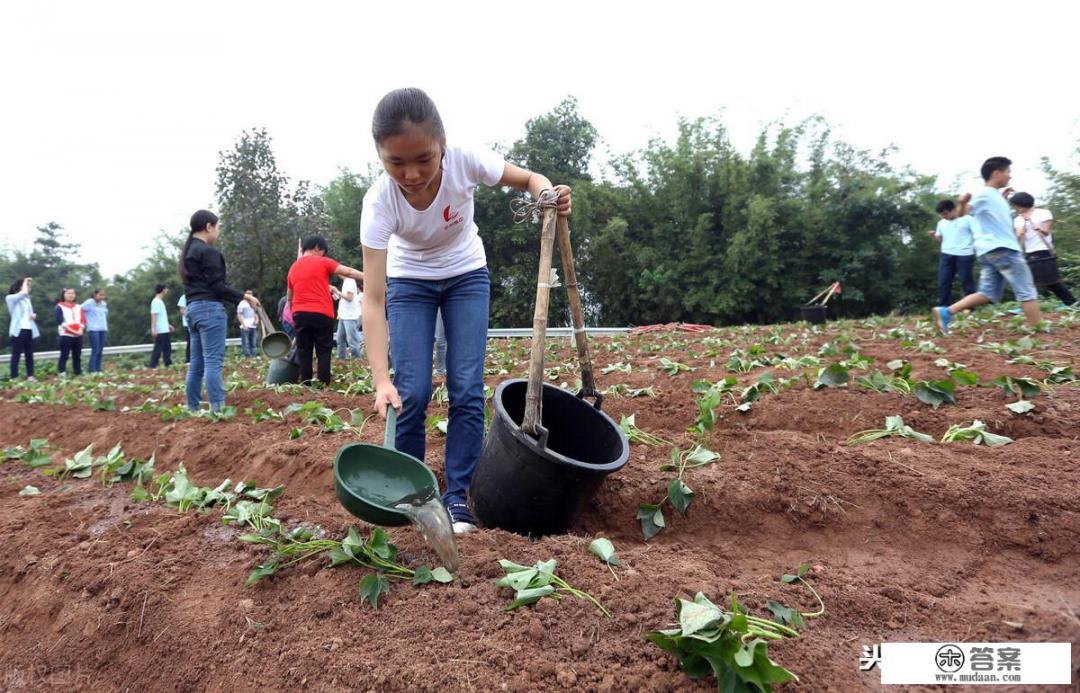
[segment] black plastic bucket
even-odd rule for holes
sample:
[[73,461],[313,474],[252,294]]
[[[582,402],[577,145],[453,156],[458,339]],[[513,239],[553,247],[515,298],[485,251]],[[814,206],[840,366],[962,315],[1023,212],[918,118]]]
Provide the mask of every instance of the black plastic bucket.
[[813,324],[821,324],[826,322],[827,314],[827,305],[819,304],[810,304],[801,306],[801,313],[803,320]]
[[542,387],[542,422],[548,431],[545,446],[519,428],[524,415],[527,380],[517,379],[500,383],[494,394],[495,413],[473,479],[470,491],[474,511],[483,525],[534,536],[564,533],[571,528],[606,476],[622,468],[629,459],[629,442],[617,424],[597,407],[567,391],[548,385]]
[[1041,255],[1033,257],[1028,255],[1027,263],[1032,273],[1034,284],[1040,287],[1055,284],[1061,281],[1056,255]]

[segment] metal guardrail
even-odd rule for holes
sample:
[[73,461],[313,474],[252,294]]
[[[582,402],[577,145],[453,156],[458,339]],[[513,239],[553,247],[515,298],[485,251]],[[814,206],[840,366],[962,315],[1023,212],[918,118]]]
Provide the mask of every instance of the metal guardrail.
[[[103,351],[103,356],[148,353],[152,353],[154,344],[144,344],[113,346],[106,346]],[[517,338],[532,337],[532,328],[500,328],[488,330],[488,338]],[[624,334],[631,328],[623,327],[621,328],[588,328],[588,334],[599,335]],[[545,333],[550,337],[571,337],[574,329],[570,327],[549,327]],[[35,359],[54,359],[59,357],[59,351],[34,352]],[[226,347],[239,347],[241,343],[240,338],[227,338]],[[0,354],[0,364],[10,363],[11,354]],[[88,355],[89,351],[88,343],[84,341],[83,352]],[[173,342],[173,351],[177,350],[178,345],[182,346],[184,342]]]

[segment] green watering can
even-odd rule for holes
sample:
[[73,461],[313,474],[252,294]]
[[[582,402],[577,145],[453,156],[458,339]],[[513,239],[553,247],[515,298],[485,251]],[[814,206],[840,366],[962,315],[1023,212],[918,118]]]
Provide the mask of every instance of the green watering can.
[[337,498],[350,513],[369,523],[382,526],[400,526],[410,523],[408,515],[396,509],[396,505],[404,503],[419,504],[437,496],[439,492],[437,479],[431,470],[415,457],[396,450],[394,445],[397,413],[393,407],[388,407],[383,447],[368,443],[354,443],[339,448],[334,461],[334,478]]

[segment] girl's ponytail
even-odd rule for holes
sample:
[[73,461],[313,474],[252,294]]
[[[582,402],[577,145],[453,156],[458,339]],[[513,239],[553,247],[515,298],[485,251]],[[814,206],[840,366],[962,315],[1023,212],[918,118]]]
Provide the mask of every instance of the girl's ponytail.
[[190,230],[189,235],[183,246],[178,262],[178,272],[182,282],[188,281],[188,274],[186,266],[186,257],[193,239],[195,233],[205,231],[208,226],[216,225],[220,220],[217,215],[207,210],[199,210],[192,215],[190,222]]

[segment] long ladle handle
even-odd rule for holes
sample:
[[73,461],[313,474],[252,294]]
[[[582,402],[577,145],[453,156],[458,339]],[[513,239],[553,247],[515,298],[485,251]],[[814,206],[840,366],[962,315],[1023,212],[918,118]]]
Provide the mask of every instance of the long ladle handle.
[[534,315],[531,354],[524,415],[521,427],[523,431],[533,436],[538,436],[542,418],[541,408],[544,352],[550,293],[551,269],[557,213],[553,207],[543,209],[543,222],[541,232],[541,247]]
[[570,239],[570,231],[566,217],[557,217],[557,235],[571,314],[582,382],[582,389],[578,396],[596,398],[597,409],[601,406],[602,396],[596,389],[583,314],[579,287],[577,283],[573,252]]

